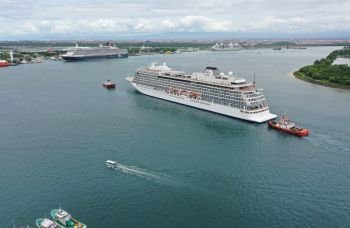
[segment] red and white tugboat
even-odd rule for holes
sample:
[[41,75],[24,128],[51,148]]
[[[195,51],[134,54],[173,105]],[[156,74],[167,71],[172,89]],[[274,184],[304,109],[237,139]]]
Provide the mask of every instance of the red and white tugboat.
[[103,84],[103,88],[104,87],[108,89],[114,89],[116,86],[117,85],[110,80],[106,80]]
[[289,120],[287,114],[284,114],[279,121],[273,121],[275,120],[268,121],[268,123],[269,127],[294,135],[301,137],[309,135],[309,130],[304,128],[302,128],[295,126],[295,124]]

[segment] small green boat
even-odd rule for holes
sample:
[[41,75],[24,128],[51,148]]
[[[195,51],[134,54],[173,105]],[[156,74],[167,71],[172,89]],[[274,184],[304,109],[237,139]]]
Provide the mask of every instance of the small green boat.
[[49,219],[45,218],[40,218],[36,220],[36,224],[38,228],[58,228],[57,224],[53,221]]
[[62,209],[61,208],[59,209],[55,209],[51,210],[51,217],[52,217],[54,221],[56,221],[58,226],[62,228],[71,228],[69,227],[76,228],[86,228],[87,226],[79,221],[75,219],[68,213]]

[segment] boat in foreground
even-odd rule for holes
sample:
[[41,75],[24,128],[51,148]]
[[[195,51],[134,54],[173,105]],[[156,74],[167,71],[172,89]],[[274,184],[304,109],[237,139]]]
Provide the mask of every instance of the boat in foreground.
[[118,165],[116,161],[109,160],[108,159],[105,163],[108,168],[116,168],[117,166]]
[[45,218],[40,218],[36,220],[36,224],[38,228],[56,228],[58,227],[56,223],[53,221],[49,219]]
[[110,80],[106,80],[103,84],[103,88],[104,87],[108,89],[114,89],[116,86],[117,85]]
[[280,120],[276,121],[270,120],[272,121],[268,121],[268,126],[274,129],[284,132],[301,137],[303,137],[309,135],[309,130],[305,128],[301,128],[296,126],[293,122],[289,120],[287,115],[285,114],[283,114]]
[[51,211],[51,216],[54,221],[56,221],[58,226],[62,228],[74,227],[75,228],[86,228],[87,226],[79,221],[75,219],[68,213],[62,209],[54,209],[52,210]]
[[209,111],[244,120],[260,123],[276,118],[276,115],[270,113],[268,104],[263,94],[261,89],[256,88],[255,82],[248,82],[243,78],[238,77],[231,72],[227,75],[223,73],[216,67],[206,67],[204,72],[195,72],[191,74],[186,74],[185,72],[173,70],[164,63],[163,65],[152,64],[151,66],[138,69],[133,77],[127,77],[126,80],[130,82],[133,87],[141,93],[150,96]]

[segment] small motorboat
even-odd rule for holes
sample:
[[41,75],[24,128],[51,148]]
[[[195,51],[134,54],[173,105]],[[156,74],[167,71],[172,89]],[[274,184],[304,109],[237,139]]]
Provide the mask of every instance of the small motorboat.
[[273,121],[275,120],[268,121],[268,126],[274,129],[284,132],[301,137],[303,137],[309,135],[309,130],[305,128],[301,128],[296,126],[293,122],[289,120],[287,114],[284,114],[279,121]]
[[118,165],[116,161],[109,160],[108,159],[105,163],[108,168],[116,168],[117,166]]
[[108,79],[109,80],[107,80],[103,83],[103,87],[107,88],[108,89],[115,89],[116,85],[116,84],[112,82],[112,81]]

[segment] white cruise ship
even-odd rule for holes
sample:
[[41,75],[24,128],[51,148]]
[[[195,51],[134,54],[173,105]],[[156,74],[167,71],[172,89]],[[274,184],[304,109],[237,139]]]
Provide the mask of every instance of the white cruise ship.
[[231,42],[228,44],[221,43],[219,44],[217,43],[211,47],[211,50],[214,51],[236,51],[244,49],[242,47],[242,46],[237,43],[233,43]]
[[266,99],[262,93],[262,89],[257,89],[254,82],[246,82],[246,80],[235,76],[230,71],[227,75],[221,72],[215,67],[208,67],[202,72],[195,72],[189,75],[182,71],[174,71],[165,64],[159,65],[153,64],[149,67],[141,68],[136,71],[135,76],[126,78],[132,85],[137,90],[143,94],[162,99],[217,113],[249,121],[260,123],[276,118],[276,115],[270,113]]
[[127,49],[121,49],[117,47],[113,46],[111,46],[111,44],[107,42],[106,47],[101,44],[97,47],[79,47],[76,43],[76,47],[66,49],[67,53],[61,56],[64,60],[69,61],[78,61],[95,59],[106,58],[124,58],[128,57],[128,53]]

